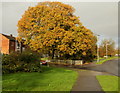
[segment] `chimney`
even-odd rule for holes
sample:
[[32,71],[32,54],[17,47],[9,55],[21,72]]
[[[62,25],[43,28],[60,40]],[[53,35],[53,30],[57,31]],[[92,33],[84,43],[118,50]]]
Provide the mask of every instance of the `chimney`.
[[10,37],[13,37],[12,33],[11,35],[10,33]]

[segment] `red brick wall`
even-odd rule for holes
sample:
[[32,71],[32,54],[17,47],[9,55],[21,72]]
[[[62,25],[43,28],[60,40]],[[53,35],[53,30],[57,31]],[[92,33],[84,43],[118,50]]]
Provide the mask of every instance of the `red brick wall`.
[[8,39],[4,36],[1,34],[0,35],[0,45],[1,53],[8,54],[9,54],[9,39]]
[[15,51],[15,41],[10,41],[9,46],[9,51],[10,53]]

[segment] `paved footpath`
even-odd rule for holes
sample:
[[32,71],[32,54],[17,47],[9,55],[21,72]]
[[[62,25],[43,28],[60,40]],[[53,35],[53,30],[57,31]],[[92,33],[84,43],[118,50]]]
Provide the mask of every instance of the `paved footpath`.
[[[104,93],[102,90],[102,89],[97,79],[96,80],[96,75],[111,75],[109,74],[104,72],[100,72],[87,70],[80,70],[76,69],[75,68],[76,72],[77,70],[79,75],[77,80],[72,89],[71,93],[87,93],[91,91],[93,91],[90,93]],[[79,91],[80,92],[75,92],[75,91]]]

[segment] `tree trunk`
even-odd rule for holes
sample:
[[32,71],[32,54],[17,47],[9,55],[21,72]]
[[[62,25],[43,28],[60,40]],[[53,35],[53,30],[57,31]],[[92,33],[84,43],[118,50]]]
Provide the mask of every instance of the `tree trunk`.
[[54,50],[53,48],[52,55],[52,59],[54,59],[55,48]]
[[20,53],[22,53],[22,43],[20,41]]

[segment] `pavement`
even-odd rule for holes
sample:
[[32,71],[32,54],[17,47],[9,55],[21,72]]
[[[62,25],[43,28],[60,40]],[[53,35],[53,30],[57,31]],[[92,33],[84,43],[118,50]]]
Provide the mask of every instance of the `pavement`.
[[87,93],[91,91],[91,93],[105,93],[102,89],[97,79],[96,78],[97,75],[114,75],[119,76],[118,71],[118,65],[119,59],[113,59],[115,60],[111,60],[104,63],[100,65],[92,64],[86,66],[86,68],[84,65],[83,69],[73,69],[77,71],[79,76],[78,77],[78,78],[73,87],[71,91],[71,93]]
[[104,93],[97,79],[96,78],[97,75],[112,75],[104,72],[100,72],[87,70],[75,70],[77,71],[79,76],[78,77],[78,78],[73,87],[71,93],[76,93],[74,92],[79,91],[79,93],[81,92],[82,93],[86,92],[85,93],[88,91],[88,92],[91,91],[93,92],[91,93]]

